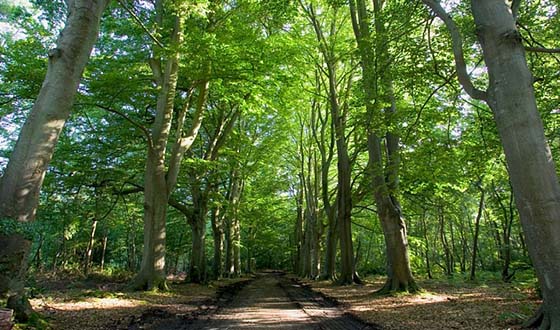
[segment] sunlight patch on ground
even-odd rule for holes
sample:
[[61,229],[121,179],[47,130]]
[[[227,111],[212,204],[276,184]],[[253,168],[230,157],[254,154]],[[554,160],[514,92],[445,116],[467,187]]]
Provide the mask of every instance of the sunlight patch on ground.
[[65,311],[74,311],[92,309],[104,309],[127,308],[137,307],[145,304],[144,302],[132,300],[116,298],[88,298],[82,301],[70,302],[47,302],[42,299],[32,299],[31,302],[34,307],[39,309],[48,308]]

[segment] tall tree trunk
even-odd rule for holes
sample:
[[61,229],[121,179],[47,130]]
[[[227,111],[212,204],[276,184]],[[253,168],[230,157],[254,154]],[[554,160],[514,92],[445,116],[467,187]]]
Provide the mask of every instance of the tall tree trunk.
[[476,275],[476,267],[478,247],[478,241],[480,229],[480,221],[483,213],[484,205],[485,193],[484,189],[480,186],[481,194],[478,210],[475,222],[475,230],[473,240],[473,246],[471,266],[470,273],[470,280],[474,282]]
[[296,274],[301,275],[302,269],[303,246],[304,238],[303,232],[304,216],[304,210],[303,203],[304,197],[303,186],[301,182],[302,180],[300,175],[299,185],[297,189],[296,198],[296,209],[297,213],[296,218],[296,222],[294,232],[296,247],[294,265],[294,270]]
[[39,233],[39,241],[34,258],[34,262],[36,271],[41,272],[42,272],[43,268],[42,257],[42,250],[45,239],[45,235],[43,233]]
[[232,220],[229,216],[225,221],[226,226],[225,231],[225,268],[224,272],[228,277],[232,277],[234,273],[233,244],[233,227]]
[[240,224],[240,220],[237,216],[234,218],[233,227],[233,276],[238,278],[241,274],[242,269],[241,268],[241,237]]
[[[338,89],[340,84],[347,94],[351,84],[353,73],[353,67],[344,79],[337,79],[337,68],[339,64],[337,56],[334,52],[334,48],[329,39],[326,38],[316,12],[312,4],[306,6],[301,2],[302,6],[306,13],[315,31],[319,46],[319,50],[324,60],[328,100],[328,104],[334,132],[337,160],[337,193],[336,198],[337,208],[337,222],[340,242],[341,272],[338,282],[343,285],[361,281],[355,272],[354,263],[351,223],[352,211],[351,172],[351,164],[348,149],[348,142],[346,136],[347,104],[343,102]],[[336,23],[332,22],[330,34],[338,33]]]
[[325,252],[325,263],[323,277],[329,280],[336,280],[336,259],[338,240],[338,231],[336,219],[336,209],[331,206],[327,211],[328,226],[327,232]]
[[146,290],[159,289],[167,289],[165,270],[165,239],[166,237],[165,226],[168,198],[165,176],[165,167],[161,152],[157,152],[151,147],[148,152],[148,158],[145,172],[144,195],[144,241],[141,266],[140,270],[133,280],[132,285],[134,289]]
[[109,231],[110,230],[106,229],[103,236],[102,241],[102,247],[100,265],[100,271],[103,272],[104,270],[106,257]]
[[[397,196],[399,177],[400,158],[399,153],[399,137],[393,132],[385,131],[385,150],[383,150],[380,136],[370,122],[368,126],[367,139],[370,169],[378,216],[382,226],[386,245],[387,267],[388,280],[380,292],[397,291],[417,291],[418,288],[413,278],[409,262],[407,234],[405,223]],[[391,63],[391,58],[388,47],[388,37],[383,24],[382,2],[378,0],[373,0],[373,10],[375,17],[374,26],[376,34],[374,42],[370,27],[370,18],[366,4],[364,0],[350,0],[350,6],[353,28],[361,59],[364,94],[364,100],[368,117],[372,121],[375,117],[384,116],[387,127],[392,127],[396,110],[396,102],[389,70]],[[376,100],[381,97],[391,100],[390,108],[381,111]],[[371,54],[374,43],[377,56]],[[382,165],[385,158],[386,166]]]
[[192,234],[192,244],[190,265],[188,275],[190,283],[204,283],[206,280],[206,258],[205,247],[206,225],[206,207],[202,207],[200,208],[196,208],[193,217],[190,222]]
[[428,230],[426,222],[426,211],[427,210],[423,209],[422,218],[422,228],[425,247],[424,250],[426,266],[426,271],[429,279],[433,278],[431,270],[429,241],[428,236]]
[[[147,134],[148,148],[144,181],[144,242],[141,269],[132,282],[132,288],[148,290],[153,289],[167,289],[165,270],[165,233],[167,206],[170,196],[176,185],[181,162],[185,154],[189,150],[197,136],[202,123],[209,84],[207,76],[199,84],[196,108],[189,131],[183,137],[185,116],[190,107],[190,96],[177,114],[177,127],[174,141],[169,158],[169,167],[166,172],[166,152],[173,119],[174,107],[179,70],[179,47],[183,40],[184,17],[178,17],[183,13],[176,13],[172,18],[174,23],[171,33],[171,51],[166,60],[163,68],[159,59],[149,59],[154,78],[160,87],[157,99],[156,114],[155,120],[152,126],[151,134]],[[164,3],[160,0],[156,4],[156,14],[159,26],[163,26],[162,15]],[[208,74],[209,66],[208,63],[203,74]]]
[[[547,144],[542,122],[538,112],[532,84],[534,79],[526,64],[524,50],[519,33],[516,28],[515,20],[505,2],[496,0],[486,1],[472,1],[473,16],[479,32],[478,37],[481,44],[490,79],[488,94],[488,103],[492,109],[504,149],[514,193],[529,251],[540,283],[544,301],[543,316],[541,322],[541,329],[560,329],[560,251],[560,204],[560,186],[549,148]],[[546,246],[540,242],[547,242]]]
[[[342,284],[351,284],[358,280],[355,273],[353,251],[353,247],[351,225],[352,199],[351,192],[351,176],[350,163],[346,146],[343,127],[339,124],[335,126],[337,131],[338,179],[337,207],[338,213],[337,222],[339,227],[341,259],[341,273],[338,281]],[[333,118],[337,117],[339,113],[333,113]]]
[[445,216],[443,206],[438,206],[439,228],[439,234],[442,246],[444,251],[445,263],[445,272],[447,276],[452,276],[454,271],[452,263],[452,252],[449,245],[445,228]]
[[213,267],[212,271],[212,275],[214,280],[220,279],[223,275],[224,270],[223,261],[224,239],[224,219],[220,212],[221,208],[217,206],[213,208],[211,215],[211,221],[213,237],[214,248]]
[[[452,36],[455,59],[459,80],[466,92],[474,98],[485,100],[492,110],[504,150],[508,166],[508,170],[527,245],[539,282],[543,296],[543,305],[530,325],[540,325],[540,329],[560,329],[560,248],[560,196],[560,185],[537,106],[533,88],[533,77],[527,65],[521,37],[516,27],[517,6],[511,9],[505,1],[497,0],[470,0],[477,33],[489,75],[489,85],[487,91],[482,91],[475,88],[468,77],[462,49],[461,37],[454,22],[437,1],[431,0],[423,0],[446,24]],[[512,3],[519,4],[519,0]]]
[[97,214],[92,221],[91,229],[90,231],[90,235],[86,249],[84,257],[84,273],[86,276],[89,272],[89,270],[91,265],[91,261],[94,243],[95,243],[95,235],[98,222],[97,218]]
[[[61,131],[70,113],[82,74],[98,35],[101,15],[110,0],[67,0],[68,14],[64,28],[57,40],[56,48],[49,51],[48,69],[37,99],[21,131],[0,184],[0,222],[9,219],[20,222],[34,221],[39,200],[39,194],[46,171],[50,162]],[[11,307],[16,308],[16,318],[23,321],[29,317],[32,311],[28,306],[23,290],[23,282],[26,272],[26,260],[31,244],[30,238],[20,234],[6,235],[1,234],[0,242],[0,296],[16,296],[9,301],[22,302]]]
[[241,256],[240,249],[241,245],[240,240],[240,227],[238,211],[239,211],[239,205],[243,187],[243,181],[238,169],[234,169],[231,174],[231,184],[229,200],[230,209],[228,213],[228,221],[227,219],[228,227],[226,233],[227,244],[226,247],[226,272],[229,277],[238,277],[241,273]]

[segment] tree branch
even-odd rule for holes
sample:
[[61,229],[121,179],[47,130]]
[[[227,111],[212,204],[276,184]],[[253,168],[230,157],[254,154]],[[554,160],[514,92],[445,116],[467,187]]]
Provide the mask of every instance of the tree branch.
[[151,135],[147,128],[139,124],[124,114],[119,111],[109,107],[101,105],[102,104],[95,104],[93,105],[101,109],[117,115],[124,119],[130,123],[135,127],[143,132],[143,133],[146,137],[150,146],[152,145],[152,140]]
[[525,50],[531,52],[546,53],[553,54],[560,53],[560,48],[554,48],[536,47],[525,46]]
[[157,39],[148,29],[144,24],[140,18],[127,6],[121,1],[123,0],[117,0],[117,1],[133,18],[148,35],[159,47],[164,48],[166,48],[165,47],[162,42]]
[[458,78],[459,82],[467,94],[473,98],[486,101],[488,97],[486,92],[478,89],[474,86],[468,74],[462,46],[462,38],[459,30],[450,15],[443,9],[438,0],[422,0],[435,14],[438,17],[444,22],[452,38],[452,45]]
[[513,16],[515,21],[517,21],[518,14],[521,3],[521,0],[512,0],[511,7],[512,14]]

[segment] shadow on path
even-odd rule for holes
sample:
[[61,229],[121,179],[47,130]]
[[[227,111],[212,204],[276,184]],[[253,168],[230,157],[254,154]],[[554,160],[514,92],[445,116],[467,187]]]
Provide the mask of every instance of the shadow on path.
[[308,329],[335,330],[377,330],[381,328],[366,324],[341,310],[336,303],[328,299],[306,287],[288,279],[281,273],[264,273],[258,275],[256,279],[244,286],[222,306],[211,309],[194,317],[184,317],[168,315],[147,324],[143,324],[141,329],[164,330],[194,329],[201,330],[265,330],[269,329],[290,330]]

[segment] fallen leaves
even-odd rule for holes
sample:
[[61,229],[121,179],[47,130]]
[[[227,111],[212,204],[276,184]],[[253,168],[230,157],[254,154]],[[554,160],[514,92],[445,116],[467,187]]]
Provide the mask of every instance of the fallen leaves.
[[334,298],[345,305],[349,312],[369,322],[381,325],[385,329],[389,330],[398,329],[423,329],[427,330],[454,329],[490,330],[503,329],[519,329],[524,320],[524,316],[528,318],[540,302],[533,291],[529,290],[522,291],[512,284],[495,282],[478,285],[470,283],[456,284],[449,284],[445,280],[437,281],[424,280],[418,282],[425,291],[419,294],[413,295],[379,296],[373,294],[383,285],[383,278],[379,277],[366,281],[366,285],[338,286],[333,285],[329,282],[308,282],[314,289]]

